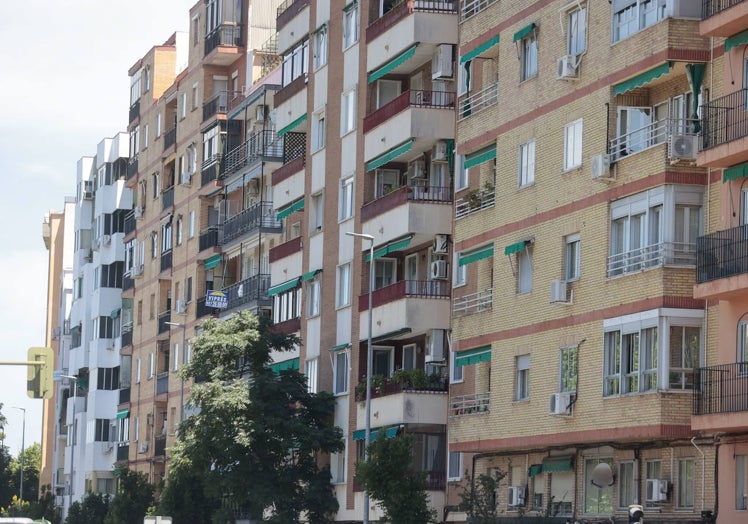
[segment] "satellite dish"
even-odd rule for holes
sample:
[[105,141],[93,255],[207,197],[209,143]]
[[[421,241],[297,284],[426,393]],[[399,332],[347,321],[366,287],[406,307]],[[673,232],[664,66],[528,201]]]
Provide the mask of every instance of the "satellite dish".
[[612,470],[609,464],[602,462],[595,467],[592,472],[592,477],[591,484],[601,489],[605,487],[613,486],[614,478]]

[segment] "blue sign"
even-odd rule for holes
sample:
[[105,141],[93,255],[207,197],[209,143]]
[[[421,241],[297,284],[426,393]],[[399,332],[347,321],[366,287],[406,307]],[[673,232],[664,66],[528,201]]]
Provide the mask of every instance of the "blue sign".
[[228,306],[228,295],[227,295],[221,291],[208,291],[206,295],[206,299],[205,306],[211,308],[226,309]]

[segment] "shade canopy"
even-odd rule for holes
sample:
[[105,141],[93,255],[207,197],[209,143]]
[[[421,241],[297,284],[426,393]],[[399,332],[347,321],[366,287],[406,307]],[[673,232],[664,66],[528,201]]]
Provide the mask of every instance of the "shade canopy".
[[368,77],[368,83],[370,84],[388,74],[414,56],[418,44],[414,44],[414,45],[382,66],[370,73]]
[[468,365],[472,365],[483,362],[489,362],[491,359],[491,345],[458,352],[455,357],[455,366],[459,367]]
[[658,66],[617,84],[615,84],[613,90],[615,95],[620,95],[637,88],[643,86],[664,75],[669,73],[671,69],[671,62],[664,62]]

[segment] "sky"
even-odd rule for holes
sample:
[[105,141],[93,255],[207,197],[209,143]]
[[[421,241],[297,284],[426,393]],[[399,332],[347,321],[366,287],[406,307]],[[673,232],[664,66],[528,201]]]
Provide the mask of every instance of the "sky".
[[[97,144],[104,138],[126,130],[129,105],[129,68],[153,46],[162,44],[173,32],[188,30],[189,8],[200,0],[27,0],[16,2],[1,0],[0,8],[0,130],[0,237],[0,361],[25,361],[28,348],[45,344],[48,253],[42,239],[42,223],[46,212],[62,210],[65,196],[75,195],[76,162],[83,156],[95,156]],[[42,401],[26,397],[26,368],[18,366],[0,366],[0,405],[7,420],[5,444],[15,457],[22,447],[23,412],[13,407],[26,408],[25,446],[41,441]]]

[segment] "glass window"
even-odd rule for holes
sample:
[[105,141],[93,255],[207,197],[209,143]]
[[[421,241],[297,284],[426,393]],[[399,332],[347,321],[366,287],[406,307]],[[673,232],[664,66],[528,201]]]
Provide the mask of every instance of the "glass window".
[[464,156],[460,155],[455,155],[455,191],[460,190],[468,187],[469,180],[468,173],[469,170],[463,167]]
[[390,169],[377,169],[375,172],[375,198],[379,198],[391,192],[400,186],[400,173],[398,170]]
[[347,393],[348,389],[348,355],[346,351],[335,352],[333,357],[334,367],[333,371],[334,375],[334,394],[340,394]]
[[325,113],[324,111],[320,111],[313,114],[312,127],[313,151],[317,151],[325,147],[326,142]]
[[568,54],[577,56],[586,50],[586,6],[574,10],[569,13],[567,22],[568,28],[567,51]]
[[677,492],[678,496],[677,503],[677,508],[694,508],[695,483],[694,479],[695,469],[695,460],[691,457],[687,458],[680,458],[678,461],[678,487]]
[[569,170],[578,167],[582,164],[582,119],[579,119],[565,126],[565,138],[564,161],[564,170]]
[[375,282],[374,289],[380,289],[395,283],[396,275],[396,259],[380,258],[375,261]]
[[578,346],[570,346],[568,347],[561,348],[560,359],[560,392],[576,392],[577,387],[578,367]]
[[314,66],[315,70],[327,63],[328,49],[328,28],[326,24],[318,29],[314,34],[313,39],[313,46],[314,44],[313,54]]
[[744,510],[748,509],[748,455],[735,455],[735,467],[736,477],[735,482],[736,510]]
[[533,184],[535,179],[535,140],[532,140],[520,145],[519,154],[519,179],[518,183],[519,187],[522,187]]
[[670,364],[669,377],[669,388],[674,389],[694,389],[694,368],[700,367],[701,327],[691,326],[677,326],[671,325],[669,336],[669,360]]
[[319,276],[317,276],[307,282],[306,286],[307,296],[307,315],[310,317],[316,316],[320,314],[320,283]]
[[314,358],[305,361],[305,373],[307,380],[307,389],[309,393],[318,393],[318,359]]
[[591,482],[593,469],[600,464],[605,463],[613,468],[613,459],[605,457],[601,458],[589,458],[585,459],[585,467],[584,472],[585,478],[584,487],[584,513],[588,514],[609,515],[613,514],[613,486],[606,486],[601,488],[593,485]]
[[341,101],[341,136],[355,129],[356,125],[356,117],[357,113],[356,108],[356,89],[354,88],[342,94]]
[[461,479],[462,459],[462,453],[458,452],[454,452],[450,451],[448,459],[448,480],[456,481]]
[[394,348],[374,347],[372,352],[373,370],[373,375],[380,375],[388,378],[392,375],[394,364]]
[[463,370],[463,366],[456,366],[456,355],[453,351],[450,354],[451,371],[450,376],[450,383],[458,383],[464,381]]
[[350,305],[351,295],[351,281],[350,277],[351,273],[351,266],[349,262],[338,267],[338,284],[337,303],[337,307],[344,307]]
[[532,250],[531,246],[525,246],[527,247],[517,253],[517,293],[521,294],[532,291],[533,283]]
[[339,216],[339,220],[342,221],[347,219],[353,216],[354,200],[354,177],[349,177],[341,181],[340,201]]
[[580,236],[579,234],[574,234],[566,237],[565,242],[564,269],[564,277],[566,281],[570,281],[577,280],[580,276],[581,247]]
[[358,41],[359,25],[359,18],[358,14],[359,8],[358,2],[354,2],[346,6],[343,12],[343,48],[344,50],[351,46]]
[[299,43],[283,54],[282,69],[282,84],[284,88],[296,79],[308,73],[308,66],[309,42],[308,39]]
[[531,362],[530,355],[523,355],[515,358],[516,374],[516,393],[515,400],[525,400],[529,399],[530,389],[529,380],[530,364]]
[[312,196],[310,211],[310,224],[311,234],[322,230],[324,222],[324,201],[322,192]]
[[628,505],[637,503],[636,483],[635,474],[635,463],[632,461],[627,461],[619,463],[619,468],[618,485],[619,489],[618,498],[618,507],[627,508]]
[[521,75],[520,80],[524,81],[537,76],[538,68],[538,54],[537,37],[534,29],[531,34],[521,40],[520,44],[521,48]]

